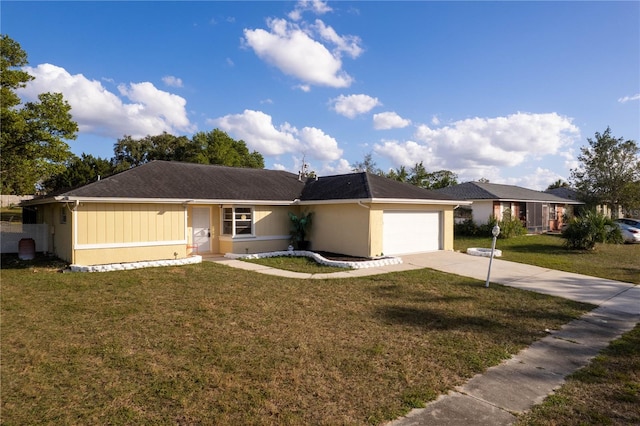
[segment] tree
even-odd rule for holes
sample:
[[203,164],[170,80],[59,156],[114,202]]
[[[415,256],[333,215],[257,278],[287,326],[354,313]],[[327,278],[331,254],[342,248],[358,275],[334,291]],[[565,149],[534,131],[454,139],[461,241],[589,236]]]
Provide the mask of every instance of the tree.
[[396,169],[392,169],[387,173],[386,177],[400,182],[407,182],[409,178],[409,174],[405,166],[401,166],[401,167]]
[[422,187],[428,189],[434,190],[456,185],[458,184],[457,179],[457,175],[453,172],[446,170],[441,170],[431,173],[427,174],[426,180],[423,180]]
[[455,185],[457,184],[457,175],[453,172],[446,170],[441,170],[434,172],[428,172],[422,162],[414,164],[416,165],[411,168],[405,181],[421,188],[433,190]]
[[139,139],[135,139],[130,136],[125,136],[117,141],[114,147],[114,155],[113,162],[116,171],[126,170],[154,160],[177,161],[206,164],[213,164],[237,167],[264,168],[264,157],[256,151],[250,153],[244,141],[236,141],[221,130],[216,129],[212,131],[196,133],[191,140],[184,136],[175,136],[165,132],[159,135],[149,136]]
[[630,210],[640,205],[640,149],[635,141],[622,138],[614,138],[611,134],[611,130],[608,126],[604,133],[595,132],[595,139],[588,138],[589,147],[581,147],[581,154],[577,157],[581,164],[579,168],[571,170],[571,180],[583,200],[589,204],[594,205],[607,204],[613,213],[619,206]]
[[226,133],[219,129],[214,129],[213,131],[196,133],[191,140],[196,145],[195,149],[199,152],[197,162],[208,164],[214,164],[237,167],[254,168],[264,168],[264,159],[262,155],[256,151],[249,152],[245,142],[241,140],[237,141],[232,138]]
[[384,175],[381,169],[378,168],[376,163],[372,157],[372,153],[367,153],[362,162],[356,162],[351,165],[352,171],[358,173],[362,172],[366,172],[378,175]]
[[114,173],[114,168],[110,160],[92,156],[93,155],[83,153],[81,157],[74,156],[71,160],[67,161],[64,171],[50,178],[43,183],[44,190],[48,193],[68,188],[84,185],[108,176]]
[[114,156],[113,160],[116,171],[126,170],[154,160],[194,162],[205,162],[199,151],[198,146],[190,141],[186,136],[176,136],[163,132],[162,134],[153,136],[149,135],[141,139],[134,139],[130,136],[125,136],[117,141],[114,147]]
[[0,120],[2,124],[0,131],[0,189],[3,194],[33,194],[36,189],[36,184],[64,169],[65,163],[72,155],[69,147],[65,140],[75,139],[78,128],[77,123],[72,120],[71,108],[60,93],[43,93],[38,96],[38,101],[22,104],[16,90],[23,87],[35,78],[19,68],[28,64],[26,53],[19,44],[6,35],[0,35],[1,62],[0,69],[1,92],[1,105]]
[[569,188],[570,186],[568,182],[561,180],[563,179],[558,179],[558,180],[548,186],[547,190],[549,190],[561,188]]

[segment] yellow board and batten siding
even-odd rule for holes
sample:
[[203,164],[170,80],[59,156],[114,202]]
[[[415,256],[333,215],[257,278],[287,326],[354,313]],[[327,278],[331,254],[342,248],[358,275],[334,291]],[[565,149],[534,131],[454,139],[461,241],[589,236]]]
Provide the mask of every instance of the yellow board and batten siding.
[[75,209],[75,238],[73,263],[83,265],[131,262],[150,260],[180,258],[186,257],[185,208],[178,204],[80,203]]

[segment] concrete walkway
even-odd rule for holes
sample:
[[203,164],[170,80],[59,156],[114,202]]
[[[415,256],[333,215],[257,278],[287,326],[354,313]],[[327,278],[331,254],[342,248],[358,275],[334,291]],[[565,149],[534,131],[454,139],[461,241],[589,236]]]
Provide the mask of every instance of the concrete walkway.
[[[633,328],[640,320],[640,286],[626,283],[494,259],[491,272],[491,282],[597,305],[596,309],[556,330],[504,362],[474,377],[462,386],[430,403],[425,408],[412,410],[407,416],[391,422],[387,426],[448,425],[508,425],[514,423],[517,414],[528,410],[562,385],[566,376],[583,367],[612,341]],[[403,256],[403,264],[325,274],[301,274],[223,258],[204,258],[206,260],[267,274],[305,279],[348,278],[417,269],[428,268],[486,281],[489,258],[442,251],[431,253]]]

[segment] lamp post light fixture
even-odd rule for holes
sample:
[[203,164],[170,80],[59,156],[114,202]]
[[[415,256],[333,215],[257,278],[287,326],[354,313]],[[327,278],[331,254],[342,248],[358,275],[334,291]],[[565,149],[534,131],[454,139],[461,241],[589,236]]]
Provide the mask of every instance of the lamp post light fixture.
[[488,272],[485,287],[488,288],[489,286],[490,277],[492,262],[494,255],[495,247],[497,238],[500,233],[500,227],[496,224],[492,229],[492,233],[493,237],[490,258]]

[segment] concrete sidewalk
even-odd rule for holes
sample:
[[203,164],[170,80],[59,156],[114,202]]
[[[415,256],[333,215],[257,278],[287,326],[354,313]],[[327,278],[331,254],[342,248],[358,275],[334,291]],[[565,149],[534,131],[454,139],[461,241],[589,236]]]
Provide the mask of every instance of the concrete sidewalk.
[[[514,423],[517,414],[528,410],[562,385],[566,376],[583,367],[612,341],[633,328],[640,320],[640,286],[626,283],[494,259],[491,272],[491,282],[597,305],[596,309],[556,330],[506,361],[474,377],[464,385],[428,404],[425,408],[412,410],[408,415],[391,422],[387,426],[448,425],[508,425]],[[485,281],[490,259],[453,252],[440,251],[431,253],[403,256],[403,264],[325,274],[301,274],[223,258],[204,258],[210,261],[267,274],[304,279],[346,278],[428,268]]]

